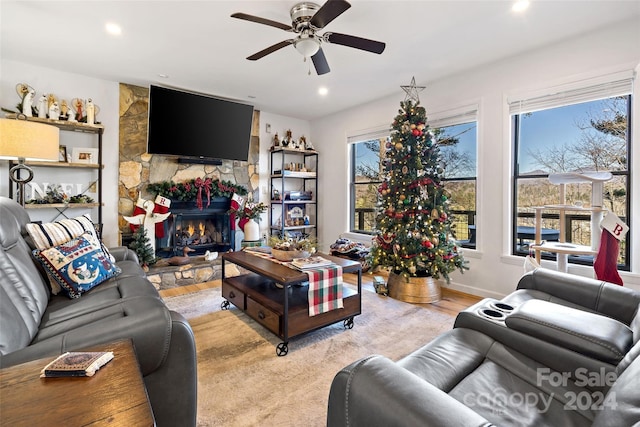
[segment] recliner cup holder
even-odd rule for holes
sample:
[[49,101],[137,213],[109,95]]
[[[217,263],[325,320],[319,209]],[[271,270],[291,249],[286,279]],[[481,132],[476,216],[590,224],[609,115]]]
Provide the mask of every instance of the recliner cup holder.
[[514,309],[514,307],[508,304],[501,302],[491,302],[489,305],[491,308],[501,312],[507,314],[511,313]]
[[500,311],[489,308],[482,308],[478,310],[478,314],[481,316],[491,320],[500,321],[504,321],[506,318],[506,314]]

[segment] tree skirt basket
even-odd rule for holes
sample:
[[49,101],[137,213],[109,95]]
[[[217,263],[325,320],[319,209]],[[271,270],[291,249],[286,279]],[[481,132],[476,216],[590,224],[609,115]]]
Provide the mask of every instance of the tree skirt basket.
[[430,276],[426,277],[409,277],[409,282],[401,275],[390,272],[387,285],[388,289],[388,295],[393,298],[402,301],[410,303],[433,303],[441,300],[441,289],[439,281]]

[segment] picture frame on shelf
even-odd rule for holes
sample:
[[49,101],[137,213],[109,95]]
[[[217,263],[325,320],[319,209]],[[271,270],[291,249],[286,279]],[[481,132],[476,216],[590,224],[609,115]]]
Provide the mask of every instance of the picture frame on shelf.
[[74,147],[72,151],[72,159],[73,163],[96,164],[98,163],[98,149],[94,148],[82,148]]
[[59,148],[59,156],[58,161],[61,162],[68,162],[67,153],[67,147],[64,145],[60,145]]
[[287,205],[286,210],[285,226],[300,226],[304,225],[305,209],[305,205],[294,204],[290,204],[292,205]]

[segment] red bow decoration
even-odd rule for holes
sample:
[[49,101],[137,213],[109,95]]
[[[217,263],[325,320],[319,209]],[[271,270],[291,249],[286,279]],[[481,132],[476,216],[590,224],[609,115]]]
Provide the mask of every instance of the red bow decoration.
[[205,189],[207,197],[207,208],[210,204],[210,198],[212,186],[212,181],[209,177],[205,180],[200,179],[202,178],[197,178],[194,184],[197,189],[198,187],[197,202],[197,207],[201,210],[203,210],[202,193],[203,188]]

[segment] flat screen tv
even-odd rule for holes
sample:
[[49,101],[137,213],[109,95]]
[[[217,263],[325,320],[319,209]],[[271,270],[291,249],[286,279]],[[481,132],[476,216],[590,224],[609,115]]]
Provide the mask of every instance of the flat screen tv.
[[253,113],[253,106],[220,99],[208,96],[151,85],[150,90],[147,149],[148,153],[183,157],[182,161],[188,162],[191,158],[195,164],[200,160],[217,160],[221,159],[247,161],[250,141]]

